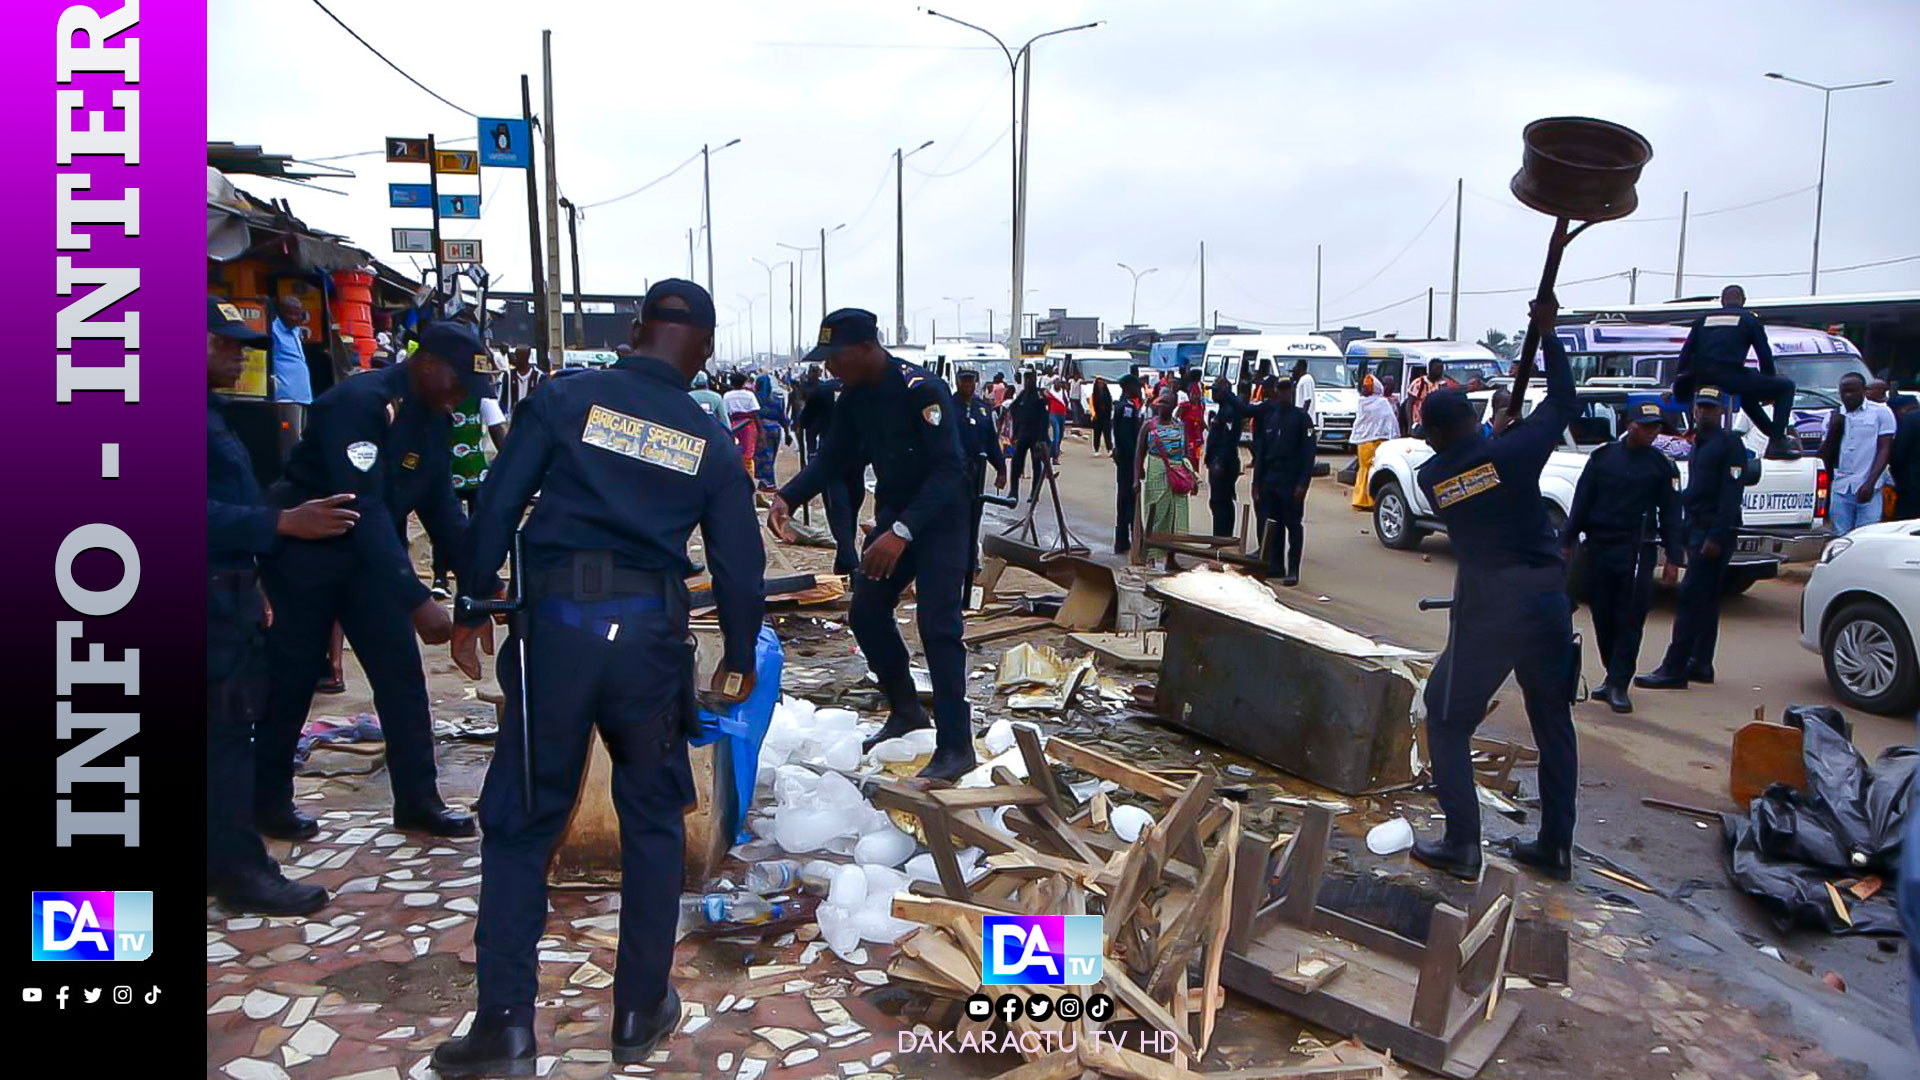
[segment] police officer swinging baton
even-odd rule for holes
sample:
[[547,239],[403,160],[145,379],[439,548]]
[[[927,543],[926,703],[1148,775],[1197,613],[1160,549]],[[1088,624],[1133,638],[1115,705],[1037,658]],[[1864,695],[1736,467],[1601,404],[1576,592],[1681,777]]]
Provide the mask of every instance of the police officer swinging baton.
[[[1522,204],[1556,218],[1535,302],[1551,303],[1565,245],[1592,224],[1627,216],[1639,206],[1634,185],[1652,153],[1649,141],[1629,128],[1606,121],[1582,117],[1552,117],[1534,121],[1525,127],[1523,165],[1510,182],[1510,190]],[[1522,349],[1515,364],[1509,416],[1519,418],[1541,332],[1530,318]],[[1582,224],[1568,228],[1575,219]]]
[[523,535],[521,530],[515,530],[509,556],[510,581],[507,599],[483,599],[462,595],[457,602],[458,616],[462,621],[480,616],[506,615],[509,633],[516,642],[517,676],[517,702],[519,709],[519,732],[522,744],[521,761],[521,789],[523,809],[530,817],[534,811],[533,760],[533,743],[531,738],[527,656],[531,618],[528,609],[523,571]]

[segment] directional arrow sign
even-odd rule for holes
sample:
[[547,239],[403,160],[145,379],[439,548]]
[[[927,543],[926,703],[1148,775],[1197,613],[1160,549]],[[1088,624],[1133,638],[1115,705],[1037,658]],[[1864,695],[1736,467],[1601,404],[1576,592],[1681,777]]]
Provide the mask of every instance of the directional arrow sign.
[[453,194],[438,194],[438,213],[441,218],[455,218],[478,219],[480,215],[480,199],[479,195]]
[[442,239],[440,243],[440,262],[447,264],[469,264],[482,262],[481,241],[476,239],[466,240]]
[[480,162],[478,152],[468,150],[435,150],[434,170],[439,174],[452,174],[478,175]]
[[386,147],[386,160],[390,163],[428,163],[427,138],[387,137],[385,141]]
[[389,183],[389,206],[397,208],[429,208],[432,204],[432,190],[429,184],[405,184]]

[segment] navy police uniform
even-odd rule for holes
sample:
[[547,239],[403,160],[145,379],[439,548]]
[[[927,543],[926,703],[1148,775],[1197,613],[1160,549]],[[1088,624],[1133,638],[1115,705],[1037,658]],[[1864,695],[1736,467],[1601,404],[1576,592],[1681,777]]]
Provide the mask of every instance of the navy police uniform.
[[[1742,522],[1742,499],[1748,452],[1740,438],[1722,426],[1697,429],[1694,448],[1688,459],[1688,480],[1681,500],[1685,515],[1687,566],[1678,594],[1672,641],[1659,668],[1650,676],[1654,683],[1689,680],[1712,683],[1722,586]],[[1697,400],[1722,396],[1716,386],[1701,386],[1695,394]]]
[[[268,678],[264,639],[265,613],[258,584],[256,560],[271,554],[277,542],[276,511],[264,502],[247,451],[224,418],[221,399],[210,392],[207,413],[207,698],[208,702],[207,773],[207,874],[214,888],[236,877],[275,870],[253,822],[254,732],[266,703]],[[270,335],[247,328],[233,307],[209,299],[209,332],[258,348],[266,347]]]
[[1030,500],[1037,500],[1041,486],[1051,462],[1049,434],[1049,416],[1046,405],[1046,395],[1035,382],[1022,388],[1009,405],[1011,433],[1014,441],[1010,489],[1016,495],[1022,474],[1028,462],[1032,462],[1033,472]]
[[[1719,386],[1726,394],[1737,396],[1754,425],[1776,442],[1787,438],[1796,385],[1790,379],[1777,374],[1763,323],[1751,312],[1737,307],[1724,307],[1695,319],[1677,360],[1674,382],[1675,397],[1685,400],[1697,386]],[[1745,366],[1749,349],[1756,355],[1759,367],[1757,372]],[[1769,401],[1773,406],[1771,417],[1762,406]]]
[[[877,477],[873,537],[890,530],[908,541],[892,575],[881,581],[854,574],[848,622],[891,707],[889,729],[897,732],[925,725],[909,666],[909,655],[893,618],[899,596],[909,583],[916,584],[918,626],[932,681],[938,753],[972,760],[972,729],[967,698],[961,598],[969,562],[967,466],[962,449],[958,411],[944,382],[918,367],[890,357],[878,384],[842,388],[830,428],[815,458],[779,492],[788,506],[799,506],[845,472],[851,461],[871,461]],[[877,323],[871,312],[842,308],[823,319],[819,346],[808,361],[823,360],[839,347],[876,341]]]
[[[1256,404],[1243,401],[1222,378],[1216,382],[1217,417],[1253,420],[1254,469],[1253,486],[1263,550],[1272,575],[1297,580],[1303,554],[1304,536],[1304,501],[1295,494],[1310,482],[1315,454],[1312,421],[1305,411],[1293,404],[1290,387],[1282,383],[1274,393]],[[1271,537],[1267,533],[1267,522],[1273,523]]]
[[[865,484],[866,460],[855,460],[848,465],[841,476],[831,479],[821,493],[827,510],[829,528],[835,542],[836,552],[834,574],[850,575],[858,571],[859,551],[857,523],[866,493]],[[808,455],[817,455],[820,444],[830,427],[840,387],[838,380],[823,380],[811,386],[796,421],[800,427]]]
[[[990,467],[996,474],[1004,472],[1004,456],[991,406],[976,395],[963,400],[955,399],[963,453],[969,466],[968,491],[971,497],[967,583],[972,582],[979,569],[979,529],[984,506],[979,497],[986,491],[986,478]],[[963,603],[969,592],[968,584],[962,584]]]
[[1140,396],[1136,376],[1130,374],[1122,378],[1120,396],[1115,400],[1112,434],[1113,456],[1117,482],[1115,554],[1130,553],[1132,531],[1137,494],[1135,479],[1137,443],[1145,413]]
[[[320,396],[309,409],[306,432],[271,494],[281,508],[334,493],[351,493],[361,520],[346,536],[318,541],[288,539],[265,568],[264,583],[276,617],[266,636],[272,683],[267,722],[256,739],[256,807],[264,821],[298,822],[293,805],[293,758],[317,682],[324,671],[332,627],[339,624],[369,678],[383,734],[398,824],[446,814],[438,793],[427,687],[410,613],[431,599],[408,554],[405,537],[406,516],[417,513],[436,547],[455,551],[466,523],[452,486],[449,416],[434,411],[409,390],[413,361],[349,378]],[[474,395],[487,393],[488,379],[473,368],[483,348],[470,325],[439,322],[424,332],[419,351],[454,365]]]
[[[540,498],[523,526],[522,593],[528,605],[526,640],[508,637],[497,664],[508,702],[518,701],[523,652],[534,754],[530,814],[521,789],[523,746],[518,722],[503,725],[481,795],[483,877],[476,935],[478,1005],[489,1029],[531,1026],[537,990],[537,950],[547,919],[546,862],[573,808],[596,727],[610,755],[622,861],[618,963],[614,984],[616,1050],[630,1017],[651,1018],[666,1003],[683,873],[683,810],[695,799],[685,740],[694,727],[695,658],[688,632],[688,538],[697,525],[703,534],[729,671],[752,672],[762,614],[764,557],[750,479],[725,427],[688,395],[688,378],[665,360],[635,352],[605,368],[554,381],[520,405],[513,433],[481,488],[461,567],[463,595],[486,597],[499,592],[497,573],[536,491]],[[713,309],[704,289],[670,279],[650,288],[640,319],[713,327]],[[669,296],[687,301],[685,310],[655,308]]]
[[[1590,606],[1599,655],[1606,669],[1606,686],[1625,692],[1632,682],[1651,598],[1659,545],[1665,545],[1668,561],[1677,566],[1684,562],[1677,468],[1665,454],[1651,446],[1635,447],[1617,440],[1592,451],[1582,472],[1560,541],[1569,552],[1585,537],[1585,595]],[[1641,401],[1629,410],[1629,421],[1660,423],[1662,416],[1658,402]]]
[[[1579,408],[1569,361],[1557,338],[1543,337],[1547,394],[1528,418],[1494,437],[1463,437],[1419,467],[1416,480],[1448,532],[1458,562],[1448,642],[1427,683],[1425,701],[1429,756],[1439,804],[1446,820],[1446,847],[1478,856],[1480,815],[1470,761],[1470,740],[1497,689],[1511,672],[1517,677],[1540,756],[1541,846],[1563,852],[1571,847],[1577,786],[1577,749],[1570,709],[1576,672],[1571,615],[1559,538],[1550,526],[1539,484],[1540,474]],[[1463,415],[1471,416],[1464,395],[1451,390],[1435,392],[1452,397]],[[1422,412],[1430,425],[1441,421],[1437,414]],[[1438,402],[1431,396],[1423,409],[1432,410]]]
[[1210,486],[1209,503],[1212,514],[1212,535],[1225,537],[1235,535],[1235,488],[1241,471],[1240,450],[1241,423],[1225,410],[1218,410],[1208,423],[1204,451],[1204,461]]

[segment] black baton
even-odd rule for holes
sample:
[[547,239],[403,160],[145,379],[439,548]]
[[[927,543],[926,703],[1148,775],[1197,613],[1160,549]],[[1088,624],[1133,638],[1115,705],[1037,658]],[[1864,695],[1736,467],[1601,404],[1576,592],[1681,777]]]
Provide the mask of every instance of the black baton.
[[463,620],[479,616],[506,615],[509,634],[515,639],[518,670],[517,693],[519,712],[519,733],[522,741],[521,782],[523,808],[530,818],[534,810],[533,781],[533,744],[531,740],[527,651],[529,646],[528,633],[531,621],[525,591],[525,577],[523,571],[523,533],[517,529],[510,549],[509,564],[511,578],[506,599],[483,599],[464,595],[457,601],[458,615]]

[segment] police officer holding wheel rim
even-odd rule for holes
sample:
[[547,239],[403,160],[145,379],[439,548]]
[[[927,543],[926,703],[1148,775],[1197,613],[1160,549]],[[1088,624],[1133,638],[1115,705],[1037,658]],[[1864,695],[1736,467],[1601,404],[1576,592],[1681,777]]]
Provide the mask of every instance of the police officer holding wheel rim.
[[[710,688],[718,703],[738,703],[752,694],[756,640],[762,619],[764,556],[749,477],[727,429],[687,393],[713,350],[714,307],[704,288],[671,278],[648,289],[628,354],[608,367],[553,380],[521,403],[511,437],[482,486],[460,576],[464,598],[499,595],[498,571],[518,528],[524,554],[515,588],[528,606],[525,638],[508,638],[499,669],[508,701],[527,700],[525,724],[504,724],[480,799],[483,872],[476,934],[478,1010],[470,1032],[435,1049],[431,1065],[443,1077],[532,1074],[536,1057],[534,1029],[538,944],[547,922],[547,860],[573,810],[594,728],[611,756],[622,865],[618,963],[614,984],[612,1051],[614,1063],[642,1062],[680,1018],[680,999],[669,980],[683,874],[684,812],[695,796],[686,740],[696,729],[694,652],[689,634],[688,537],[700,527],[724,640],[724,656]],[[463,609],[452,652],[463,672],[479,677],[478,647],[490,647],[490,620]],[[540,499],[522,527],[522,516],[537,491]]]

